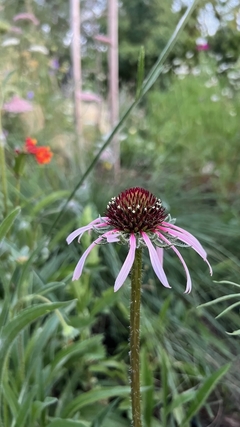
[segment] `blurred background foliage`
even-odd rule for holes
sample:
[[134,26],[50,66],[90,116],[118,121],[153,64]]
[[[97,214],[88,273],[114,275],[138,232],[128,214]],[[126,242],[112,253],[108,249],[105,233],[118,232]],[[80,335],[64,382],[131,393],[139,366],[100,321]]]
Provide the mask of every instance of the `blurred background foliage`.
[[[0,192],[1,222],[0,268],[1,324],[2,330],[0,363],[2,376],[0,426],[5,427],[99,427],[130,426],[128,367],[129,283],[114,295],[113,284],[126,254],[126,248],[115,245],[97,247],[88,258],[84,272],[79,281],[71,282],[72,272],[80,255],[91,243],[91,236],[85,235],[79,245],[66,246],[65,238],[75,228],[86,224],[104,212],[109,199],[128,186],[144,186],[162,199],[166,208],[180,225],[192,232],[206,248],[214,273],[213,280],[238,282],[240,269],[239,252],[239,211],[240,69],[239,54],[240,6],[238,1],[200,1],[164,65],[164,69],[157,82],[127,119],[119,134],[121,145],[121,172],[118,180],[114,182],[111,149],[106,149],[97,165],[74,195],[54,227],[54,222],[80,177],[79,162],[83,156],[87,166],[94,157],[110,129],[107,99],[107,47],[94,39],[97,34],[106,32],[106,2],[87,0],[81,2],[82,21],[81,25],[83,88],[101,95],[101,104],[82,103],[83,118],[83,147],[80,151],[74,129],[72,70],[70,56],[69,4],[65,1],[1,0],[0,34],[2,105],[16,95],[32,103],[32,111],[16,114],[2,110],[3,131],[6,138],[6,155],[10,218],[4,220],[3,196]],[[144,256],[142,302],[142,372],[144,427],[182,426],[194,402],[198,401],[187,426],[240,426],[239,337],[227,334],[239,329],[239,309],[238,305],[216,320],[218,315],[237,299],[221,300],[216,304],[198,308],[202,304],[237,292],[233,284],[212,282],[205,266],[193,252],[182,249],[193,280],[193,292],[189,295],[184,295],[185,277],[178,260],[167,251],[164,266],[173,289],[169,292],[160,285],[151,269],[149,259]],[[139,51],[141,46],[145,47],[145,74],[151,68],[174,30],[188,2],[122,1],[119,7],[120,115],[133,100]],[[20,175],[16,173],[16,149],[21,150],[27,136],[37,139],[40,145],[49,145],[55,154],[49,165],[37,165],[31,156],[26,157],[24,169]],[[215,388],[206,393],[207,382],[216,370],[230,362],[232,366]],[[25,12],[33,14],[40,22],[36,25],[27,19],[14,22],[14,16]],[[204,35],[205,41],[196,41]],[[205,51],[201,43],[207,43]]]

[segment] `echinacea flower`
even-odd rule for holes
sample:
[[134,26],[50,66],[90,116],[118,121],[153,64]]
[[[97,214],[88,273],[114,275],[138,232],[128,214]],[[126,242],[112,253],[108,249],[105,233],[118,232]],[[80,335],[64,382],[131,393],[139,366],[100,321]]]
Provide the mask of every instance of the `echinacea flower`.
[[3,105],[3,110],[10,113],[18,114],[27,112],[32,111],[33,108],[31,103],[30,103],[24,99],[21,98],[17,96],[13,96],[10,100]]
[[143,188],[135,187],[124,191],[117,196],[112,198],[107,206],[106,216],[97,218],[87,225],[72,232],[67,238],[67,243],[70,244],[77,236],[79,241],[84,232],[92,229],[100,235],[87,249],[83,254],[76,266],[73,276],[73,280],[77,280],[81,276],[85,261],[88,255],[95,246],[99,244],[118,242],[129,246],[129,252],[116,279],[114,287],[115,292],[122,286],[129,274],[134,261],[136,248],[147,247],[153,269],[163,286],[170,288],[166,275],[163,268],[163,248],[171,248],[179,258],[186,273],[187,281],[185,293],[189,293],[192,287],[190,274],[187,266],[181,254],[175,246],[190,246],[197,252],[208,265],[211,275],[212,269],[207,259],[207,254],[197,239],[187,231],[175,225],[165,210],[160,199],[156,198],[153,194]]

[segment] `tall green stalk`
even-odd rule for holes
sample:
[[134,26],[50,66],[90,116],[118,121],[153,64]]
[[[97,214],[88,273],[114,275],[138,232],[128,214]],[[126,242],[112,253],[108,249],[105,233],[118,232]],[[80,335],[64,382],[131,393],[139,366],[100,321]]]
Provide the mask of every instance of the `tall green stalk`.
[[0,119],[0,167],[2,183],[2,188],[4,204],[4,214],[7,215],[8,211],[8,203],[7,205],[8,197],[7,184],[6,171],[5,152],[5,139],[4,135],[2,131],[1,122],[1,116]]
[[142,427],[141,416],[141,405],[140,382],[140,314],[141,292],[141,282],[142,260],[142,249],[136,249],[136,253],[131,275],[131,294],[130,317],[130,359],[131,381],[131,390],[132,412],[132,423],[133,427]]

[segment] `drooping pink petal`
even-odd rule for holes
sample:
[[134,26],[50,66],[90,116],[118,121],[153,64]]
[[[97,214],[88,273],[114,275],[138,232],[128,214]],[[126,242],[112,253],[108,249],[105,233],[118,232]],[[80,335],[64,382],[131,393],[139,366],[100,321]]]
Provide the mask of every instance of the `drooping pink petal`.
[[134,235],[135,234],[131,234],[129,241],[130,248],[127,256],[117,277],[115,283],[114,288],[114,292],[118,291],[125,281],[132,267],[135,257],[136,243],[136,239]]
[[164,253],[164,249],[159,247],[156,247],[156,251],[158,256],[159,261],[161,265],[162,267],[163,265],[163,259]]
[[161,224],[163,225],[158,227],[158,229],[166,232],[177,238],[183,242],[191,246],[203,259],[207,264],[209,268],[210,272],[211,276],[212,274],[212,268],[210,264],[207,259],[207,254],[206,252],[200,243],[192,234],[181,228],[169,223],[165,222]]
[[176,253],[180,260],[183,266],[186,273],[187,281],[185,292],[186,293],[190,293],[192,288],[192,283],[189,271],[187,266],[182,256],[176,247],[172,246],[173,251]]
[[185,242],[191,246],[194,244],[197,249],[201,254],[199,255],[203,257],[207,257],[207,253],[206,252],[198,240],[190,233],[182,228],[166,222],[162,222],[162,226],[157,227],[163,231],[166,231],[176,237],[179,237],[183,242],[183,238],[187,240],[187,237],[189,241]]
[[88,102],[92,102],[101,103],[102,99],[100,96],[94,93],[88,92],[77,92],[77,98],[78,98],[83,101]]
[[187,283],[185,293],[189,293],[191,292],[192,284],[190,274],[187,266],[182,256],[178,250],[173,244],[172,246],[171,243],[165,236],[161,234],[163,233],[158,233],[159,237],[168,244],[171,245],[171,249],[174,251],[179,258],[183,266],[186,273],[187,279]]
[[83,254],[79,261],[78,262],[74,271],[72,280],[78,280],[82,273],[83,268],[87,257],[93,248],[102,240],[102,236],[101,236],[92,243]]
[[101,226],[106,226],[106,224],[101,221],[107,219],[107,217],[102,217],[104,218],[98,218],[89,223],[88,225],[81,227],[70,233],[66,240],[69,245],[76,237],[81,236],[78,238],[81,238],[82,234],[86,231],[93,229],[94,226],[98,227]]
[[145,232],[141,232],[143,238],[148,248],[151,262],[153,268],[157,276],[163,285],[168,288],[171,288],[168,282],[167,278],[163,269],[160,261],[159,260],[158,255],[151,241],[148,236]]
[[111,44],[111,39],[108,37],[104,35],[100,34],[99,34],[95,36],[94,39],[103,43],[110,44]]
[[36,17],[36,16],[31,13],[21,13],[16,15],[15,15],[13,19],[14,22],[15,20],[15,22],[19,20],[27,20],[31,21],[34,25],[39,25],[39,21]]
[[202,258],[206,258],[207,257],[207,253],[206,252],[198,240],[192,235],[190,233],[186,234],[170,228],[164,227],[159,227],[159,229],[168,233],[174,237],[176,237],[180,240],[192,247],[197,251]]

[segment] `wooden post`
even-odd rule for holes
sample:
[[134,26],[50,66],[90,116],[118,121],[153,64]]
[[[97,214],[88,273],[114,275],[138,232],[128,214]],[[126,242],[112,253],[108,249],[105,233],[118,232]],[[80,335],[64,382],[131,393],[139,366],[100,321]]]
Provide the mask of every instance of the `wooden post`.
[[80,96],[81,90],[81,54],[80,31],[80,0],[70,0],[70,17],[72,36],[71,50],[72,60],[73,77],[74,91],[74,98],[75,118],[76,132],[79,142],[80,148],[82,148],[81,133],[82,135],[81,112]]
[[[108,0],[108,35],[110,40],[109,55],[109,92],[110,114],[111,127],[113,128],[117,123],[119,119],[119,82],[118,59],[118,5],[117,0]],[[116,135],[113,140],[114,171],[115,179],[119,176],[120,168],[120,150],[119,139],[117,135]]]

